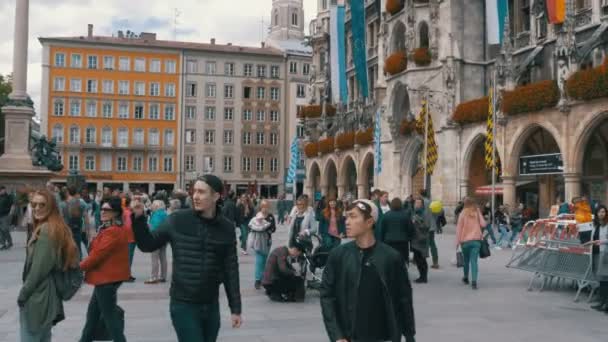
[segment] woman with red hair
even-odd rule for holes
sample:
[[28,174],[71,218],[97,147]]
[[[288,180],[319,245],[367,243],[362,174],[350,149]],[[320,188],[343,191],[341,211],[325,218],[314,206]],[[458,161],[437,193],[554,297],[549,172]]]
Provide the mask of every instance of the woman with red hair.
[[323,245],[327,247],[332,248],[340,245],[342,239],[345,235],[345,219],[342,214],[342,210],[337,206],[337,202],[335,198],[330,198],[324,210],[323,209],[319,224],[319,232],[323,240]]

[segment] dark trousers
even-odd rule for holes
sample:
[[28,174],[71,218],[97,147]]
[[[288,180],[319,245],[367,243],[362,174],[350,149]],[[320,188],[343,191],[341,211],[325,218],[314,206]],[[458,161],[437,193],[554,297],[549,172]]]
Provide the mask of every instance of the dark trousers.
[[81,247],[82,241],[82,233],[81,228],[76,229],[74,228],[71,229],[73,239],[78,249],[80,258],[81,260],[83,255],[82,250],[82,245]]
[[415,249],[413,250],[414,260],[414,261],[420,274],[420,278],[424,280],[427,280],[428,268],[428,264],[425,256],[419,251]]
[[211,304],[198,304],[182,302],[171,299],[170,304],[170,313],[173,325],[179,342],[216,342],[220,327],[220,317],[219,302],[217,301]]
[[264,285],[267,294],[271,299],[279,297],[284,296],[295,301],[303,301],[305,296],[304,279],[300,277],[292,276],[282,276],[271,283],[273,284]]
[[103,319],[106,328],[113,341],[118,342],[126,341],[124,333],[124,325],[120,321],[120,317],[117,308],[117,291],[121,284],[120,282],[115,283],[95,286],[87,311],[86,322],[82,332],[80,342],[93,342],[95,331],[98,324],[99,320]]
[[605,304],[608,304],[608,281],[600,281],[599,284],[599,291],[600,301]]
[[409,266],[409,252],[410,254],[409,243],[406,241],[394,241],[392,242],[387,242],[387,244],[400,253],[405,263],[405,264]]
[[241,224],[240,227],[240,246],[243,251],[246,251],[247,249],[247,241],[249,228],[248,227],[248,221],[247,224]]

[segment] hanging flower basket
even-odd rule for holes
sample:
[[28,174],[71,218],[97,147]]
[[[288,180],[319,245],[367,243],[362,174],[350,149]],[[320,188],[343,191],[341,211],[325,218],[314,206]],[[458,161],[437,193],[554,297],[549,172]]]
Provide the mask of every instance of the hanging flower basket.
[[351,131],[347,132],[345,132],[336,136],[336,148],[340,149],[341,150],[347,150],[353,147],[355,142],[355,133]]
[[413,56],[414,61],[417,66],[426,66],[430,65],[431,61],[431,55],[429,49],[425,47],[421,47],[416,49],[415,50]]
[[607,57],[601,66],[595,68],[577,71],[567,80],[566,85],[567,93],[571,98],[579,100],[588,100],[605,97],[608,97],[608,59]]
[[390,13],[392,15],[396,14],[403,9],[404,5],[404,0],[387,0],[386,5],[386,11]]
[[465,124],[481,122],[487,120],[489,107],[489,97],[482,97],[482,98],[460,103],[455,110],[452,119],[456,122],[460,124]]
[[405,51],[399,51],[392,54],[386,59],[384,69],[388,74],[393,75],[397,74],[407,69],[407,57]]
[[512,91],[507,91],[503,92],[502,110],[505,114],[512,115],[529,112],[537,111],[546,108],[555,107],[559,100],[559,90],[556,81],[552,80],[547,80],[517,87]]
[[305,145],[304,150],[305,154],[307,158],[313,158],[317,156],[319,148],[317,142],[310,142]]
[[357,131],[355,135],[355,143],[359,145],[368,145],[372,143],[373,141],[373,130],[374,129],[370,128],[364,131]]
[[408,121],[407,119],[403,119],[401,122],[400,127],[400,134],[405,135],[409,135],[416,131],[416,121],[414,120]]
[[321,154],[325,154],[330,153],[334,151],[334,147],[335,141],[334,137],[327,137],[327,138],[319,140],[318,145],[318,149]]
[[[321,105],[309,105],[302,108],[299,114],[300,119],[301,118],[310,118],[308,119],[318,118],[322,116],[322,109],[323,109]],[[335,106],[328,104],[326,106],[326,114],[329,116],[333,116],[336,114],[336,110]]]

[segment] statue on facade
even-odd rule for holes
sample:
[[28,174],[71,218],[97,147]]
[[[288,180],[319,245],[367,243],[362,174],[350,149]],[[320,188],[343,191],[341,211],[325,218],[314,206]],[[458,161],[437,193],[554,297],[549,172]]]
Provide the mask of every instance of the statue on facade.
[[63,166],[59,160],[59,153],[58,155],[55,139],[47,140],[48,139],[44,136],[32,136],[33,143],[31,149],[33,156],[32,165],[37,166],[46,167],[47,169],[54,172],[58,172],[62,170]]
[[439,21],[440,13],[439,8],[440,4],[440,0],[430,0],[430,20],[431,24],[430,33],[431,37],[430,38],[430,50],[432,59],[437,60],[439,53],[439,44],[440,26]]
[[310,105],[316,104],[316,95],[317,97],[316,90],[317,88],[316,83],[317,79],[316,78],[317,76],[316,71],[316,67],[315,65],[311,65],[311,66],[308,89],[308,93],[310,97],[309,102]]
[[569,76],[570,72],[570,66],[569,59],[565,51],[558,51],[557,56],[557,73],[556,77],[559,90],[560,94],[560,99],[558,103],[558,107],[564,107],[567,103],[566,81]]

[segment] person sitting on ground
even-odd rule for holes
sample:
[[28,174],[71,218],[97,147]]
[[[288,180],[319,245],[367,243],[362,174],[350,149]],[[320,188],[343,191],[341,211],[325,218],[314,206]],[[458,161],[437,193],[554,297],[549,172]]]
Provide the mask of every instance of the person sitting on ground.
[[298,288],[302,282],[302,276],[292,266],[288,261],[288,257],[297,258],[303,253],[304,249],[303,245],[296,241],[294,244],[288,247],[284,246],[278,247],[271,252],[266,265],[262,282],[268,296],[272,301],[285,302],[289,301],[294,302]]

